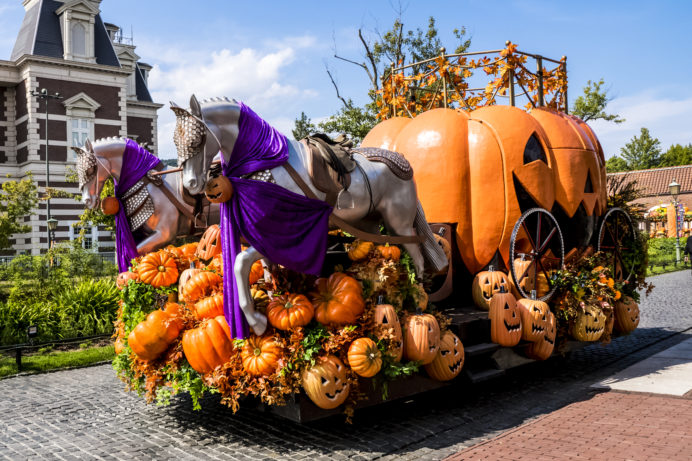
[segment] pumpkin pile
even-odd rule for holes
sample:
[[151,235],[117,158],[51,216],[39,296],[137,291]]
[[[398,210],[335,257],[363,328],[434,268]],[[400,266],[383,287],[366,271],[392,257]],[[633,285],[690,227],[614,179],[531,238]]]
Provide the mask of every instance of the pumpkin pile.
[[514,261],[515,271],[520,274],[525,274],[519,283],[524,291],[530,291],[531,295],[528,299],[521,299],[514,280],[503,272],[494,270],[491,265],[487,271],[480,271],[473,280],[472,289],[473,300],[477,307],[488,311],[491,329],[490,333],[491,341],[506,347],[514,347],[522,341],[526,341],[525,355],[536,360],[544,360],[551,356],[560,342],[564,343],[570,337],[578,341],[590,342],[599,341],[606,343],[610,341],[613,331],[623,334],[631,333],[639,324],[639,308],[635,300],[636,291],[624,281],[617,282],[610,276],[610,270],[604,263],[602,254],[589,255],[569,262],[561,271],[551,271],[551,280],[558,288],[550,305],[537,299],[548,292],[548,282],[543,274],[536,275],[528,260],[522,255]]
[[224,314],[223,264],[218,226],[211,226],[197,243],[165,248],[133,260],[132,268],[117,277],[122,296],[115,337],[118,349],[114,367],[129,388],[145,395],[148,401],[169,402],[171,395],[181,391],[189,391],[196,409],[205,391],[220,392],[224,403],[237,410],[241,396],[252,395],[271,405],[283,404],[288,396],[303,391],[319,408],[332,409],[346,404],[347,415],[357,399],[364,397],[362,380],[371,378],[386,394],[386,381],[424,371],[430,378],[441,381],[451,380],[459,374],[464,363],[464,350],[459,338],[446,329],[449,321],[430,307],[423,287],[412,273],[410,257],[398,247],[357,241],[348,246],[349,267],[336,266],[331,275],[322,278],[296,273],[277,265],[253,264],[248,279],[255,307],[268,317],[268,330],[261,336],[253,335],[243,340],[232,339]]

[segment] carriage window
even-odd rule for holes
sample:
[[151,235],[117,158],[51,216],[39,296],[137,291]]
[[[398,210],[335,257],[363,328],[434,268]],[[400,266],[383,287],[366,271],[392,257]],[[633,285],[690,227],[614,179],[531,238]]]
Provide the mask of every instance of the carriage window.
[[525,147],[523,160],[525,165],[536,160],[541,160],[547,164],[547,160],[546,155],[541,144],[534,133],[529,139]]

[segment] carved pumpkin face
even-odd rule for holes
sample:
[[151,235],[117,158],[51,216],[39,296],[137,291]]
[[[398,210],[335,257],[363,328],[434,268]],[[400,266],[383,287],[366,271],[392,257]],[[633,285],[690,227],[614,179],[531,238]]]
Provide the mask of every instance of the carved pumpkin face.
[[572,334],[574,338],[580,341],[597,341],[602,335],[605,329],[606,317],[598,307],[594,306],[585,306],[582,311],[578,314],[572,329]]
[[206,184],[205,189],[205,194],[208,200],[213,203],[223,203],[227,201],[231,198],[233,190],[232,184],[231,184],[229,179],[224,176],[219,176],[209,180]]
[[347,376],[347,369],[338,357],[329,354],[328,356],[319,358],[313,366],[305,370],[302,375],[302,382],[303,388],[310,399],[319,407],[325,409],[331,409],[335,408],[344,402],[348,396],[350,387],[346,380]]
[[389,351],[396,362],[400,361],[403,354],[403,337],[400,323],[396,311],[392,305],[380,304],[375,307],[374,319],[376,324],[388,329],[391,329],[394,337],[393,343]]
[[208,260],[221,253],[222,249],[221,240],[220,228],[218,225],[214,224],[205,231],[196,249],[196,256],[201,259]]
[[465,357],[463,345],[458,337],[450,331],[446,331],[441,340],[438,353],[433,361],[429,365],[425,365],[425,369],[429,376],[434,379],[440,381],[447,381],[456,377],[460,372],[463,366]]
[[548,325],[545,331],[543,338],[537,342],[531,343],[527,349],[527,355],[531,358],[538,360],[545,360],[551,356],[555,347],[556,337],[556,316],[550,312],[548,316]]
[[489,317],[491,324],[491,341],[506,347],[512,347],[519,343],[521,339],[522,333],[521,314],[514,296],[511,293],[501,292],[494,295],[490,302]]
[[[518,278],[522,280],[517,284],[523,289],[525,293],[529,293],[536,288],[536,272],[535,267],[530,260],[526,259],[525,254],[521,253],[519,258],[515,258],[514,263],[514,268]],[[516,297],[520,295],[519,291],[514,287],[517,283],[512,277],[511,272],[509,275],[513,290],[512,290]]]
[[534,299],[523,299],[516,301],[521,313],[522,327],[522,339],[532,342],[536,342],[543,339],[546,330],[549,324],[549,320],[551,313],[548,305],[544,302]]
[[414,361],[420,361],[423,365],[431,363],[434,359],[439,349],[440,339],[440,332],[439,325],[435,317],[429,314],[422,314],[420,315],[412,315],[407,318],[405,327],[404,354],[407,359]]
[[104,198],[101,202],[101,208],[102,212],[106,215],[114,215],[118,213],[120,206],[118,199],[115,197],[109,197]]
[[179,298],[183,301],[187,301],[187,296],[185,291],[189,281],[196,274],[201,272],[201,269],[195,268],[194,262],[192,262],[190,268],[183,271],[180,276],[178,284]]
[[619,332],[628,333],[637,328],[640,318],[640,312],[638,304],[631,298],[625,295],[623,298],[615,303],[614,310],[615,324]]
[[507,277],[503,272],[493,270],[492,265],[488,271],[479,272],[475,277],[472,284],[472,297],[477,307],[485,310],[489,310],[489,303],[494,294],[499,293],[503,287],[506,293],[510,291],[510,285]]

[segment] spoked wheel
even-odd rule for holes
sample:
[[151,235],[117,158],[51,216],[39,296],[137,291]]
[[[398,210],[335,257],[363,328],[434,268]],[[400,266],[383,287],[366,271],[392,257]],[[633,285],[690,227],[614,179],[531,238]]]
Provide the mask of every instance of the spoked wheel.
[[[557,221],[551,213],[541,208],[532,208],[523,213],[515,225],[510,240],[510,268],[512,279],[519,294],[525,298],[529,297],[530,291],[539,285],[539,279],[544,279],[548,289],[537,299],[544,301],[550,298],[558,288],[552,279],[552,272],[561,269],[564,262],[564,240]],[[523,255],[521,264],[515,264],[515,256]],[[531,279],[531,283],[527,283],[527,278]]]
[[626,256],[631,249],[635,238],[635,230],[634,225],[629,215],[622,208],[611,208],[604,216],[599,230],[597,250],[606,254],[609,267],[611,268],[613,279],[620,281],[628,281],[631,277],[634,271],[634,262]]

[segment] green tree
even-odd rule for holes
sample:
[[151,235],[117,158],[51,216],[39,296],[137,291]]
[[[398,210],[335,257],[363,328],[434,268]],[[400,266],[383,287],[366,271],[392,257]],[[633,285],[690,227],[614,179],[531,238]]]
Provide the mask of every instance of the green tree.
[[36,206],[38,202],[38,194],[37,187],[31,175],[23,180],[9,180],[4,182],[0,189],[0,248],[6,248],[10,247],[10,238],[12,234],[30,232],[31,226],[19,222],[27,215],[33,214],[31,212]]
[[605,80],[601,79],[597,82],[593,82],[589,80],[583,90],[584,93],[576,99],[572,112],[572,114],[580,118],[584,121],[602,119],[606,121],[611,121],[615,123],[622,123],[626,120],[615,114],[607,114],[605,111],[606,106],[612,99],[607,97],[607,89],[602,88]]
[[326,120],[318,124],[319,128],[325,132],[335,134],[345,133],[353,140],[355,145],[359,144],[362,140],[377,122],[374,112],[366,107],[359,107],[354,105],[349,98],[347,104],[342,107],[337,114],[331,116]]
[[661,155],[660,142],[657,138],[652,138],[647,128],[641,128],[641,132],[639,137],[636,136],[620,150],[623,159],[627,164],[628,170],[640,170],[654,168],[659,166],[661,161]]
[[301,112],[300,118],[295,119],[294,126],[292,130],[292,134],[295,140],[300,140],[316,131],[316,126],[312,122],[310,118],[303,112]]
[[663,155],[661,158],[660,166],[664,167],[688,165],[692,164],[692,144],[690,144],[683,146],[679,144],[675,144],[670,147]]
[[617,156],[613,156],[606,161],[606,171],[609,173],[613,173],[617,172],[628,171],[628,166],[626,161],[621,158]]

